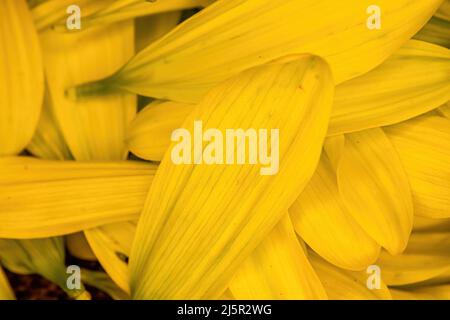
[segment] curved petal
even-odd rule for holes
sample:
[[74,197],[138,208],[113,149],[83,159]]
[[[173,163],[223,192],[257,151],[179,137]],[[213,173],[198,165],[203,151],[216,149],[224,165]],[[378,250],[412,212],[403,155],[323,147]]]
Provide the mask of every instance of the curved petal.
[[99,94],[112,90],[123,89],[146,96],[183,102],[198,102],[210,88],[243,70],[269,62],[280,57],[292,54],[308,53],[324,57],[331,66],[336,84],[364,74],[380,64],[420,29],[433,14],[442,1],[438,0],[378,0],[377,4],[383,11],[383,28],[369,30],[367,26],[368,15],[366,10],[373,4],[373,0],[342,0],[338,2],[332,2],[328,0],[286,0],[282,1],[264,0],[226,0],[217,1],[196,15],[187,20],[163,38],[151,45],[131,59],[120,71],[108,78],[79,87],[70,93],[76,96]]
[[0,156],[19,154],[31,140],[38,123],[44,94],[44,79],[42,57],[38,36],[26,0],[2,0],[0,4]]
[[295,230],[310,247],[321,256],[332,263],[342,268],[353,270],[361,270],[365,268],[376,260],[381,247],[363,230],[346,209],[338,192],[335,173],[327,156],[323,154],[315,173],[306,187],[291,207],[289,211]]
[[344,203],[349,212],[364,230],[383,247],[393,254],[398,254],[405,249],[412,229],[413,217],[413,203],[408,178],[400,160],[392,144],[381,129],[377,128],[346,135],[345,148],[337,172],[338,187]]

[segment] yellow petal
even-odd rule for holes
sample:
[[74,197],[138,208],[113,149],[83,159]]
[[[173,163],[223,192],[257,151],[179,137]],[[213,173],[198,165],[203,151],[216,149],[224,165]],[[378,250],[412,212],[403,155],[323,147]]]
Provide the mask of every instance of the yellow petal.
[[65,160],[72,159],[71,155],[58,124],[55,118],[51,104],[51,100],[47,90],[39,122],[37,128],[31,141],[27,148],[31,153],[41,158],[46,159]]
[[181,125],[194,108],[194,105],[171,102],[167,102],[155,101],[139,112],[138,116],[131,123],[128,131],[126,140],[129,150],[139,157],[144,159],[161,160],[164,154],[169,147],[171,134],[177,127],[177,125]]
[[450,300],[450,284],[443,284],[445,285],[425,286],[421,287],[417,287],[410,289],[402,289],[400,288],[396,289],[392,288],[391,291],[394,300]]
[[10,285],[7,277],[0,265],[0,300],[15,300],[15,296],[13,291]]
[[90,245],[93,251],[98,258],[107,273],[124,292],[129,293],[129,275],[127,262],[136,230],[136,222],[125,222],[105,225],[85,231],[85,234]]
[[182,12],[180,11],[173,11],[171,12],[163,13],[146,17],[139,18],[135,20],[135,44],[136,52],[141,50],[151,43],[155,41],[160,38],[174,28],[179,22],[181,18]]
[[442,47],[416,40],[411,40],[381,65],[367,74],[339,85],[336,89],[333,111],[328,134],[332,135],[358,131],[365,129],[388,125],[403,121],[427,112],[441,105],[450,99],[450,50]]
[[315,254],[311,253],[309,258],[314,269],[318,275],[328,295],[329,299],[336,300],[388,300],[392,299],[389,290],[383,281],[380,281],[380,289],[375,288],[371,289],[367,286],[367,281],[370,274],[365,271],[350,271],[339,268],[330,264]]
[[67,249],[71,256],[75,257],[75,258],[87,261],[98,261],[98,260],[92,251],[86,239],[86,238],[82,232],[77,232],[79,233],[70,234],[65,237],[66,241],[66,245]]
[[134,42],[133,25],[131,21],[100,28],[68,34],[63,34],[50,30],[43,33],[41,37],[44,53],[45,67],[53,112],[71,152],[76,160],[116,160],[123,159],[127,152],[124,144],[125,130],[136,113],[136,99],[133,95],[118,94],[98,99],[94,98],[85,101],[75,102],[65,96],[65,89],[80,81],[87,81],[104,76],[120,67],[134,52]]
[[[56,1],[44,1],[33,7],[32,12],[34,20],[36,27],[40,32],[55,24],[56,23],[61,22],[68,18],[67,8],[73,4],[74,4],[74,0],[60,0]],[[98,0],[94,1],[90,0],[77,0],[76,3],[80,8],[82,14],[89,14],[96,11],[105,6],[113,2],[115,0]]]
[[365,268],[376,260],[381,247],[371,238],[365,232],[352,217],[343,204],[338,192],[335,173],[327,156],[323,153],[321,159],[314,175],[305,189],[294,203],[289,210],[292,221],[296,231],[309,246],[321,256],[339,267],[352,270],[361,270]]
[[450,218],[450,120],[438,116],[426,115],[384,129],[393,143],[400,157],[408,177],[411,187],[413,195],[415,214],[418,215],[431,218]]
[[145,196],[152,181],[156,166],[150,164],[128,161],[102,163],[50,161],[30,158],[0,158],[0,238],[25,238],[46,237],[71,233],[103,224],[135,219],[142,208]]
[[[129,0],[116,0],[96,12],[81,19],[81,24],[85,29],[93,26],[97,27],[103,24],[110,24],[116,22],[143,16],[179,10],[183,10],[192,8],[205,6],[212,2],[211,0],[181,0],[159,1]],[[64,30],[65,25],[59,25],[56,29]]]
[[[395,123],[403,121],[434,109],[450,99],[450,83],[449,79],[450,51],[446,49],[419,41],[409,41],[397,52],[378,67],[366,74],[337,86],[328,133],[328,136],[332,136]],[[164,152],[168,147],[169,136],[161,137],[158,131],[160,122],[164,122],[164,129],[161,129],[161,134],[179,127],[183,120],[180,116],[182,112],[189,112],[187,108],[194,108],[186,104],[178,104],[171,102],[171,109],[164,109],[162,105],[144,113],[140,113],[129,129],[135,134],[134,141],[129,142],[132,152],[145,159],[152,160],[160,160]],[[441,112],[450,114],[445,107],[440,107]],[[152,152],[154,148],[160,151],[156,153]],[[141,116],[146,119],[138,120]],[[159,137],[154,140],[153,136]]]
[[412,229],[413,217],[413,204],[411,192],[407,176],[400,160],[392,144],[381,129],[375,128],[346,135],[345,148],[337,172],[338,187],[344,203],[348,211],[365,231],[382,246],[392,253],[396,255],[405,249]]
[[217,298],[223,293],[236,270],[277,223],[309,180],[318,161],[321,147],[326,131],[332,99],[333,88],[329,67],[319,58],[306,55],[286,59],[248,70],[228,80],[211,91],[188,118],[182,127],[191,129],[194,120],[202,120],[204,130],[215,128],[223,134],[230,128],[279,130],[280,141],[279,148],[280,167],[277,175],[261,175],[262,164],[229,165],[187,164],[176,165],[172,162],[170,151],[166,154],[159,168],[138,225],[136,237],[130,259],[132,297],[140,299],[147,298]]
[[321,283],[310,264],[296,236],[290,220],[287,215],[274,229],[267,237],[245,261],[239,268],[232,280],[229,287],[234,297],[239,300],[255,299],[260,300],[286,299],[290,300],[303,299],[326,299],[326,295]]
[[263,0],[223,0],[216,2],[186,21],[162,39],[151,45],[134,57],[118,72],[105,80],[88,84],[71,91],[75,95],[99,94],[112,89],[124,89],[147,96],[183,102],[198,102],[211,87],[245,69],[266,63],[279,57],[291,54],[309,53],[324,57],[331,66],[336,83],[340,83],[363,74],[380,64],[421,28],[440,5],[441,0],[378,0],[377,4],[382,10],[382,25],[380,29],[368,30],[367,21],[371,19],[367,11],[373,0],[342,0],[338,2],[331,2],[327,0],[287,0],[283,1]]
[[326,138],[324,144],[324,152],[326,152],[326,156],[327,156],[332,166],[334,171],[336,172],[340,162],[342,156],[345,149],[345,136],[343,135],[334,135],[336,136],[331,136]]
[[407,248],[402,255],[393,256],[386,252],[382,252],[377,263],[381,267],[383,280],[389,285],[397,286],[416,283],[444,275],[450,275],[450,252],[448,249],[450,246],[450,233],[447,229],[446,232],[433,231],[429,232],[420,232],[412,234]]
[[38,123],[44,92],[44,80],[41,51],[38,37],[26,0],[1,0],[0,5],[0,133],[0,156],[19,154],[30,141]]

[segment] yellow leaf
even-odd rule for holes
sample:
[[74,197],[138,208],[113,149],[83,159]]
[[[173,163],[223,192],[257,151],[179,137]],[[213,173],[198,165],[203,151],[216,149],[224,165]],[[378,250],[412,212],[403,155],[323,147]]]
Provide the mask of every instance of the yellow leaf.
[[119,71],[106,79],[69,90],[71,94],[79,96],[104,93],[111,90],[123,89],[147,96],[183,102],[198,102],[210,88],[245,69],[269,62],[279,57],[291,54],[309,53],[324,57],[331,66],[336,83],[340,83],[366,73],[381,63],[418,31],[435,12],[443,0],[378,0],[377,4],[382,10],[382,28],[370,30],[367,25],[371,18],[367,11],[373,0],[344,0],[332,2],[327,0],[287,0],[283,1],[263,0],[219,0],[186,21],[163,38],[149,46],[134,57]]
[[[170,151],[166,154],[159,168],[139,221],[136,236],[130,258],[132,297],[139,299],[159,298],[180,299],[217,298],[224,292],[233,274],[282,217],[310,178],[318,161],[331,109],[333,87],[329,68],[320,58],[306,55],[287,58],[267,65],[250,69],[226,81],[211,91],[184,123],[183,128],[191,128],[194,120],[203,121],[203,129],[215,128],[223,134],[230,128],[246,130],[252,128],[272,130],[279,129],[279,172],[275,175],[261,175],[262,164],[227,165],[191,164],[173,164]],[[277,152],[272,144],[272,155]]]
[[0,133],[0,156],[19,154],[31,140],[39,120],[44,92],[44,80],[41,51],[38,37],[31,14],[25,0],[1,0],[0,5]]
[[406,247],[413,223],[413,202],[409,182],[401,161],[390,141],[379,127],[345,135],[345,148],[337,172],[338,187],[343,201],[348,211],[365,231],[377,242],[393,254],[401,253]]

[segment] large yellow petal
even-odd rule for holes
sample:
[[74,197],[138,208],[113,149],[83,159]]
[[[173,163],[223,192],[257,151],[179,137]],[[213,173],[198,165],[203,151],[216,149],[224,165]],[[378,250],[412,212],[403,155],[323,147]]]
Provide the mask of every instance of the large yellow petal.
[[345,148],[337,170],[338,187],[344,203],[349,212],[366,232],[383,247],[393,254],[398,254],[405,249],[412,229],[413,219],[413,202],[408,179],[399,157],[391,143],[384,133],[379,127],[345,135]]
[[400,157],[408,176],[413,194],[414,206],[416,215],[432,218],[450,218],[450,120],[443,117],[430,115],[426,115],[400,124],[384,128],[393,143]]
[[187,164],[176,165],[172,162],[170,151],[166,154],[159,168],[140,219],[130,259],[131,275],[131,291],[134,298],[186,298],[190,299],[219,297],[226,288],[233,274],[282,217],[310,178],[318,161],[331,110],[333,88],[330,70],[322,59],[306,55],[293,57],[248,70],[226,81],[211,91],[184,123],[183,128],[191,128],[194,120],[202,120],[204,130],[215,128],[224,134],[226,129],[232,128],[279,129],[279,152],[280,166],[277,175],[261,175],[262,164],[229,165]]
[[403,121],[427,112],[441,105],[450,99],[450,50],[439,46],[416,40],[411,40],[392,56],[377,68],[362,76],[339,85],[336,89],[333,111],[328,134],[333,135],[393,124]]
[[320,281],[310,264],[296,236],[290,220],[287,215],[275,228],[240,267],[234,276],[229,286],[233,296],[239,300],[254,299],[258,300],[265,299],[269,300],[278,299],[326,299],[327,297]]
[[340,83],[363,74],[380,64],[421,28],[441,4],[443,0],[380,0],[376,2],[382,11],[382,28],[370,31],[366,24],[370,17],[366,10],[373,4],[373,0],[343,0],[336,2],[325,0],[287,0],[283,1],[263,0],[219,0],[186,21],[166,36],[148,47],[130,60],[120,71],[102,81],[91,83],[73,90],[72,94],[80,95],[97,94],[114,89],[124,89],[147,96],[183,102],[198,102],[211,87],[245,69],[266,63],[281,56],[290,54],[309,53],[324,57],[331,66],[336,83]]
[[150,164],[128,161],[101,163],[91,162],[49,161],[30,158],[0,158],[0,238],[25,238],[46,237],[71,233],[103,224],[129,220],[137,218],[142,208],[146,193],[151,184],[156,167]]
[[339,268],[330,264],[312,252],[309,257],[309,258],[314,269],[318,275],[328,295],[329,299],[336,300],[390,300],[392,297],[389,290],[384,282],[380,280],[380,289],[370,289],[367,285],[367,280],[370,275],[365,271],[350,271]]
[[19,154],[30,141],[38,123],[44,92],[44,81],[41,50],[38,37],[31,14],[25,0],[1,0],[0,5],[0,156]]

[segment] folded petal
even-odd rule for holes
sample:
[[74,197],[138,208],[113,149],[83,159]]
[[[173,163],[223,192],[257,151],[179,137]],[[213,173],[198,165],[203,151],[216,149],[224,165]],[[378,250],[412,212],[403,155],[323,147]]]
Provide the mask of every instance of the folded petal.
[[338,192],[335,173],[327,156],[323,154],[315,173],[308,184],[289,210],[295,230],[310,247],[321,256],[330,262],[342,268],[353,270],[361,270],[365,268],[376,260],[380,251],[380,247],[360,226],[345,207]]
[[324,57],[331,66],[336,83],[340,83],[368,72],[386,59],[421,28],[436,10],[442,1],[438,0],[380,0],[376,2],[382,11],[382,28],[369,30],[366,24],[370,17],[366,10],[373,4],[373,0],[342,0],[338,2],[331,2],[327,0],[287,0],[283,1],[263,0],[221,0],[214,3],[182,24],[162,39],[151,45],[134,57],[118,72],[102,81],[91,83],[72,90],[72,94],[81,96],[92,94],[100,94],[111,90],[124,89],[146,96],[183,102],[198,102],[210,88],[245,69],[266,63],[289,54],[309,53]]
[[443,117],[430,115],[426,115],[392,126],[386,127],[385,131],[394,145],[400,157],[408,177],[411,187],[413,195],[415,214],[421,216],[432,218],[450,218],[450,120]]
[[365,231],[382,246],[393,254],[398,254],[405,249],[412,229],[413,217],[413,202],[408,178],[401,161],[390,141],[381,128],[375,128],[345,135],[345,148],[337,172],[338,187],[344,203],[348,211]]
[[[233,274],[282,217],[310,178],[318,161],[331,110],[333,87],[329,68],[320,58],[306,55],[286,58],[270,64],[250,69],[224,82],[210,92],[183,124],[183,128],[192,128],[194,120],[202,121],[204,130],[214,128],[224,135],[226,129],[248,128],[266,129],[269,133],[279,128],[279,153],[276,146],[270,147],[271,154],[279,154],[280,170],[275,174],[262,175],[263,164],[183,164],[177,165],[172,162],[171,152],[167,152],[158,170],[154,184],[150,191],[140,219],[130,259],[132,296],[139,299],[146,298],[186,299],[217,298],[224,292]],[[231,146],[232,152],[226,157],[235,156],[236,148]],[[270,144],[276,143],[276,137],[270,139]]]
[[267,237],[245,261],[239,268],[232,280],[229,287],[234,297],[239,300],[255,299],[258,300],[268,300],[281,299],[285,300],[308,299],[326,299],[327,297],[320,281],[308,260],[305,253],[298,240],[288,216],[285,216]]
[[143,206],[144,199],[156,170],[156,166],[150,164],[128,161],[102,163],[96,162],[47,161],[30,158],[0,158],[0,238],[25,238],[46,237],[71,233],[103,224],[135,219],[138,215]]
[[38,123],[44,94],[44,80],[41,50],[38,37],[26,0],[5,0],[0,2],[0,123],[0,156],[18,154],[24,149],[31,139]]

